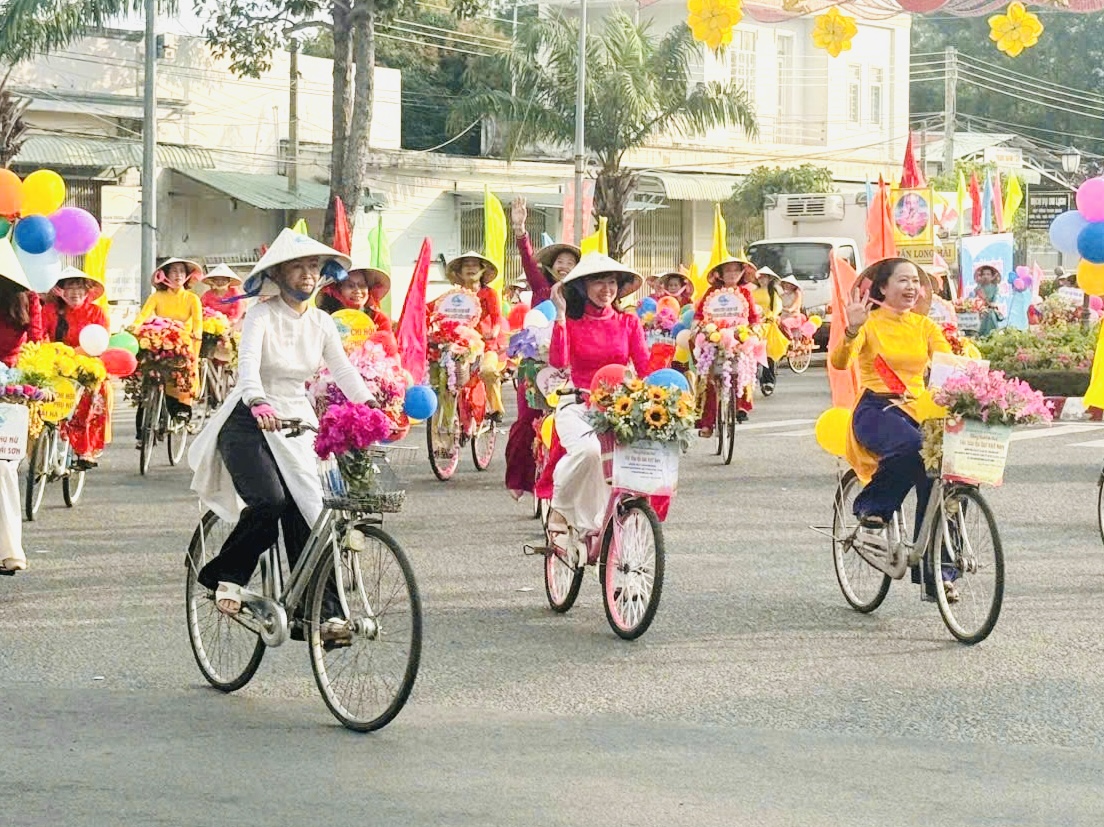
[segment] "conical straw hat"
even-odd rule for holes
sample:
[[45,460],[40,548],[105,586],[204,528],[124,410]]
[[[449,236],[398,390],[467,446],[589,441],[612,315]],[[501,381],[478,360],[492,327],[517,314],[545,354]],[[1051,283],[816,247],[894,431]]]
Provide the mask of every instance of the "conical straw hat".
[[188,281],[202,279],[203,275],[203,269],[196,261],[174,257],[170,257],[161,262],[157,267],[151,277],[151,284],[156,285],[158,282],[158,274],[163,272],[165,268],[174,263],[181,263],[185,264],[187,271],[186,285]]
[[639,274],[608,256],[597,252],[591,252],[582,256],[578,264],[561,281],[565,285],[573,281],[596,275],[611,274],[617,276],[620,284],[618,297],[622,298],[636,291],[641,287],[643,280]]
[[391,281],[389,273],[371,263],[374,257],[371,251],[366,251],[361,255],[352,259],[352,263],[348,271],[351,274],[355,272],[361,272],[365,274],[369,288],[382,284],[389,293],[391,286]]
[[201,278],[201,281],[211,278],[224,278],[229,279],[235,282],[239,285],[243,284],[243,279],[234,270],[224,263],[220,263],[209,271],[206,275]]
[[32,289],[29,281],[17,257],[10,241],[5,238],[0,240],[0,276],[26,289]]
[[88,301],[94,302],[100,298],[106,290],[102,279],[91,275],[73,266],[68,266],[62,270],[53,286],[56,287],[61,281],[69,279],[83,279],[93,285],[90,291]]
[[270,269],[280,264],[300,258],[318,257],[336,260],[347,271],[351,264],[349,257],[305,235],[290,229],[284,229],[254,267],[244,284],[245,292],[255,295],[259,294]]
[[573,254],[577,262],[581,257],[581,252],[579,248],[571,244],[563,243],[553,243],[543,247],[536,252],[534,257],[550,277],[556,280],[557,278],[552,268],[553,263],[560,254],[565,252]]
[[498,268],[493,262],[482,254],[474,251],[468,251],[448,261],[446,268],[446,277],[453,284],[464,286],[459,274],[461,262],[466,258],[475,258],[484,264],[484,270],[481,280],[483,285],[488,285],[494,280],[498,273]]

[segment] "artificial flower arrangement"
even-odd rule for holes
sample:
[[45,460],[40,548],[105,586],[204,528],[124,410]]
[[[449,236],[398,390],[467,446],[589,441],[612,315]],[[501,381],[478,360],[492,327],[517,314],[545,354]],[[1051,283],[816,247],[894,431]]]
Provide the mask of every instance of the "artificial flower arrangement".
[[231,326],[228,319],[222,312],[203,307],[202,340],[200,355],[208,358],[215,355],[220,348],[225,352],[232,352],[234,348],[234,342],[231,333]]
[[956,313],[982,313],[988,308],[988,304],[984,299],[974,296],[968,296],[960,298],[953,303]]
[[942,324],[942,331],[954,354],[971,358],[981,358],[981,354],[976,345],[968,338],[962,335],[956,324],[950,323]]
[[444,383],[440,381],[443,376],[447,382],[447,390],[454,394],[467,383],[472,364],[483,355],[485,347],[484,340],[478,331],[471,327],[435,313],[430,320],[428,331],[428,348],[431,370],[436,376],[434,384],[439,387]]
[[162,383],[174,387],[181,393],[190,393],[192,382],[191,369],[194,358],[190,334],[182,322],[161,317],[155,317],[141,324],[135,333],[139,346],[137,357],[138,368],[125,382],[126,395],[137,405],[140,401],[144,377],[148,375],[157,376]]
[[683,448],[687,447],[696,421],[696,412],[692,394],[675,388],[648,385],[642,380],[634,378],[617,385],[601,384],[592,392],[588,417],[598,435],[612,433],[619,444],[628,444],[645,440],[659,442],[678,442]]
[[76,382],[90,392],[96,392],[107,378],[107,371],[100,359],[83,354],[60,342],[26,343],[22,348],[16,366],[23,373],[26,383],[43,387],[49,386],[56,377],[62,377]]
[[1054,293],[1044,299],[1041,305],[1041,326],[1046,327],[1051,327],[1076,324],[1081,320],[1083,309],[1076,301],[1064,295]]
[[[391,426],[386,441],[394,441],[403,437],[409,431],[410,423],[402,409],[407,389],[412,383],[410,375],[402,368],[394,338],[391,334],[377,332],[374,336],[352,351],[348,359],[361,376],[374,400],[379,412],[388,419]],[[321,420],[332,408],[350,403],[333,379],[328,369],[323,368],[313,380],[307,383],[307,394]]]
[[[367,405],[344,401],[329,406],[320,418],[318,430],[314,443],[314,450],[321,460],[335,459],[344,485],[350,494],[363,496],[375,494],[380,470],[379,454],[371,452],[372,448],[387,440],[392,432],[393,423],[384,411]],[[342,487],[331,483],[328,487],[332,493],[338,493]]]
[[536,381],[537,374],[548,365],[549,340],[540,333],[546,328],[522,328],[511,335],[506,352],[508,358],[516,361],[517,366],[516,373],[518,380],[524,384],[526,400],[531,408],[547,411],[553,410],[537,386]]
[[[734,384],[741,395],[754,386],[758,365],[767,363],[766,344],[747,323],[746,316],[741,319],[707,319],[692,335],[692,350],[696,372],[703,377],[713,374],[720,377],[723,392],[728,393]],[[737,291],[731,290],[734,294],[742,298]]]
[[53,399],[53,391],[44,385],[35,383],[38,377],[26,374],[17,368],[10,368],[0,363],[0,403],[25,405],[29,410],[29,438],[34,440],[41,431],[43,423],[38,411],[38,403]]

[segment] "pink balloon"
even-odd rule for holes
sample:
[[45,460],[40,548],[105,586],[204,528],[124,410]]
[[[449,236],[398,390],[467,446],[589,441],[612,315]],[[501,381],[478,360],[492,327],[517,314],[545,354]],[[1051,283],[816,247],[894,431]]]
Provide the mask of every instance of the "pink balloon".
[[56,230],[56,238],[53,246],[55,251],[64,255],[82,255],[92,250],[100,236],[100,227],[94,216],[85,210],[75,207],[63,207],[48,217]]
[[1013,288],[1017,291],[1022,291],[1026,289],[1026,285],[1023,278],[1017,277],[1013,282]]
[[816,328],[811,321],[807,321],[802,324],[800,329],[802,334],[806,337],[812,337],[816,331]]
[[1090,296],[1089,302],[1090,310],[1097,312],[1104,312],[1104,298],[1097,296]]
[[1091,222],[1104,221],[1104,178],[1098,177],[1086,180],[1076,192],[1076,202],[1079,211],[1086,220]]

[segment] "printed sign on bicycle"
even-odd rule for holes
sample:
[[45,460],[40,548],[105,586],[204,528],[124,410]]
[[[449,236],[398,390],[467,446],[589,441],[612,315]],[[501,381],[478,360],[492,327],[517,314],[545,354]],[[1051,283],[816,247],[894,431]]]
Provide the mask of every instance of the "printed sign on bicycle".
[[44,421],[56,423],[69,418],[73,414],[78,400],[78,386],[72,381],[63,377],[58,377],[51,383],[51,389],[54,394],[53,400],[41,403],[39,409],[39,414]]
[[26,455],[27,450],[29,423],[29,410],[25,405],[0,403],[0,460],[19,461]]
[[639,441],[628,445],[616,444],[613,454],[613,476],[612,483],[615,488],[650,495],[672,496],[677,491],[679,459],[679,445],[674,442]]
[[990,425],[978,421],[965,419],[957,421],[948,419],[944,425],[942,472],[943,479],[961,482],[998,486],[1002,483],[1012,431],[1011,427]]
[[747,322],[749,314],[748,302],[738,290],[732,289],[721,289],[711,294],[703,306],[702,311],[704,319],[708,322],[736,324]]
[[480,318],[482,313],[478,297],[474,292],[458,289],[446,293],[437,300],[436,309],[437,314],[447,319],[466,325],[474,325]]

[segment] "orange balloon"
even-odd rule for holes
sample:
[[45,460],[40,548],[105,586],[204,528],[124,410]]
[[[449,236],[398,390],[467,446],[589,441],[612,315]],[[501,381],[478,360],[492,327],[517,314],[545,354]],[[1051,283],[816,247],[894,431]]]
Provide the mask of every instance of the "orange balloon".
[[657,310],[668,308],[677,315],[681,312],[681,308],[676,297],[670,296],[666,296],[658,300],[657,305]]
[[1082,259],[1078,265],[1076,276],[1077,286],[1090,296],[1104,296],[1104,264],[1098,264]]
[[0,216],[11,217],[19,215],[22,207],[23,197],[21,180],[15,173],[7,169],[0,169]]

